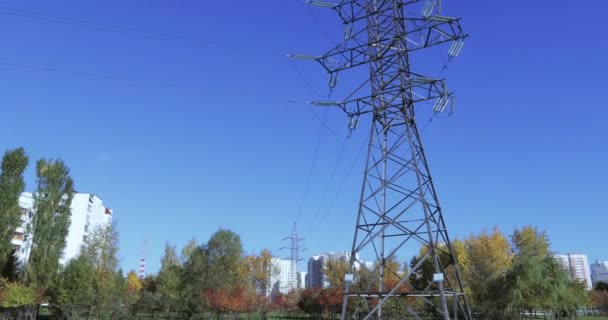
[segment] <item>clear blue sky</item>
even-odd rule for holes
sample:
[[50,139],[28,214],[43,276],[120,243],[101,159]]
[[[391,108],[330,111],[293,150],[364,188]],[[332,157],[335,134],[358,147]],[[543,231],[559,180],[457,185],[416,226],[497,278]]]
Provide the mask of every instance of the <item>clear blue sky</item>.
[[[24,145],[31,157],[61,157],[70,165],[78,191],[98,193],[115,212],[121,238],[121,267],[134,270],[142,253],[147,257],[150,271],[156,271],[166,240],[181,247],[192,236],[204,241],[221,226],[239,233],[248,252],[270,247],[279,256],[289,252],[278,250],[297,216],[298,229],[305,237],[306,256],[326,251],[349,250],[361,180],[366,127],[362,127],[347,140],[322,127],[304,101],[326,93],[327,79],[317,64],[290,61],[273,53],[293,52],[319,54],[332,47],[330,39],[339,39],[342,31],[335,15],[320,8],[312,11],[299,1],[283,0],[251,1],[196,1],[192,0],[126,1],[26,1],[0,1],[0,150]],[[607,3],[601,0],[577,1],[495,1],[445,0],[445,12],[462,18],[469,37],[463,51],[446,72],[450,86],[458,95],[455,115],[431,122],[423,137],[448,226],[454,238],[498,226],[507,234],[516,226],[535,224],[549,233],[554,251],[588,253],[591,259],[608,259],[606,244],[608,180],[608,111],[604,92],[608,70]],[[120,26],[148,32],[176,35],[199,42],[160,39],[131,32],[120,33],[45,21],[13,8]],[[315,110],[337,134],[345,134],[345,119],[338,111]],[[28,170],[28,190],[34,190],[33,166]],[[66,72],[36,70],[31,67],[53,68]],[[104,77],[71,74],[67,72],[82,72]]]

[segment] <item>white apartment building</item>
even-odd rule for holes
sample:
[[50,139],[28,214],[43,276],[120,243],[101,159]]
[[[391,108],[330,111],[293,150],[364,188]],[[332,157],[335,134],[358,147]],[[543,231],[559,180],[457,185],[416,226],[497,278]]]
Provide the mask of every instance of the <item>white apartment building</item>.
[[307,272],[299,272],[298,275],[298,285],[297,283],[298,289],[302,289],[306,288],[306,286]]
[[572,279],[576,279],[585,283],[588,290],[592,290],[592,283],[589,265],[587,255],[581,254],[568,254],[564,255],[553,255],[560,263],[569,274]]
[[111,225],[113,211],[104,206],[102,199],[93,194],[83,193],[75,193],[72,201],[71,208],[71,222],[66,241],[66,245],[59,262],[64,265],[70,260],[79,254],[81,248],[91,233],[96,229],[100,227],[105,227]]
[[29,232],[34,213],[33,209],[34,205],[33,197],[31,193],[23,192],[19,198],[19,204],[21,211],[21,226],[17,227],[13,238],[11,242],[15,251],[15,256],[19,264],[25,264],[29,258],[32,238]]
[[273,296],[279,293],[286,294],[293,290],[298,288],[298,279],[297,264],[295,267],[295,271],[291,260],[275,258],[272,258],[271,262],[273,270],[271,272],[269,289],[268,287],[267,292],[267,296]]
[[[97,228],[111,225],[113,211],[103,205],[103,200],[93,194],[81,193],[75,193],[71,206],[71,212],[70,225],[66,239],[66,244],[59,263],[64,264],[79,254],[80,250],[90,233]],[[25,192],[21,194],[19,201],[22,213],[21,221],[22,225],[16,229],[14,237],[12,241],[19,263],[27,263],[31,250],[33,235],[33,226],[32,224],[35,213],[35,205],[32,193]]]
[[591,265],[591,278],[593,286],[594,286],[599,282],[603,282],[608,283],[608,261],[596,261],[595,263]]

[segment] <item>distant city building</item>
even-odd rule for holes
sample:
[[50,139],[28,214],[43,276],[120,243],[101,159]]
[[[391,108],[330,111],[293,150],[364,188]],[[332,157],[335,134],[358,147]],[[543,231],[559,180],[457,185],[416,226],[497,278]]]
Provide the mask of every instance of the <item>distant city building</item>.
[[298,275],[298,282],[297,287],[298,289],[302,289],[306,288],[306,286],[307,272],[299,272]]
[[603,282],[608,283],[608,261],[596,261],[595,263],[591,265],[591,277],[593,285],[594,286],[599,282]]
[[323,269],[325,256],[321,255],[317,255],[310,258],[307,265],[307,271],[306,288],[312,289],[313,288],[323,288]]
[[290,291],[298,288],[298,274],[297,270],[293,270],[293,266],[291,260],[275,258],[272,258],[271,262],[273,270],[271,272],[270,281],[270,285],[267,291],[267,295],[273,296],[279,293],[286,294]]
[[[66,246],[63,251],[59,262],[64,265],[70,260],[78,255],[88,236],[96,229],[100,227],[109,226],[112,220],[112,210],[104,206],[102,200],[94,194],[80,193],[75,193],[71,206],[71,211],[70,224],[66,241]],[[35,206],[33,193],[23,192],[19,199],[19,204],[22,212],[21,219],[21,226],[16,229],[12,242],[18,262],[24,265],[28,261],[31,250],[33,235],[33,222],[35,215]]]
[[565,255],[553,255],[560,263],[569,274],[571,279],[575,279],[585,283],[588,290],[592,290],[592,283],[589,265],[587,255],[581,254],[569,254]]
[[[306,280],[306,288],[327,288],[329,285],[327,278],[323,271],[328,261],[331,259],[341,260],[346,262],[350,262],[351,252],[329,252],[311,257],[308,261]],[[374,263],[361,261],[358,258],[354,268],[359,269],[362,262],[367,268],[372,268]]]

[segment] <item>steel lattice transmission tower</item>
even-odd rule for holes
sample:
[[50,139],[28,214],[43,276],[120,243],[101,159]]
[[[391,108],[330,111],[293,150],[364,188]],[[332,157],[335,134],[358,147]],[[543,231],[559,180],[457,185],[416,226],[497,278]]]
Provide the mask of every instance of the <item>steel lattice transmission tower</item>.
[[[349,116],[351,129],[355,128],[361,115],[370,114],[372,120],[367,159],[352,249],[351,266],[354,276],[347,275],[342,318],[382,319],[384,306],[393,300],[404,312],[398,318],[412,317],[418,319],[430,316],[441,319],[470,319],[471,315],[456,262],[416,123],[416,109],[426,105],[435,112],[441,112],[454,100],[443,79],[424,76],[415,72],[410,62],[414,53],[432,47],[444,45],[451,59],[461,51],[466,34],[461,30],[460,19],[441,15],[441,0],[344,0],[337,3],[313,0],[308,4],[328,8],[336,12],[346,26],[345,40],[322,56],[290,55],[294,58],[318,61],[330,75],[330,89],[335,88],[338,72],[368,65],[370,77],[342,101],[312,101],[314,105],[339,107]],[[379,279],[373,288],[365,287],[357,279],[358,253],[373,252],[378,262]],[[393,270],[399,252],[418,252],[422,254],[408,269]],[[348,313],[354,304],[357,311]]]
[[289,247],[282,247],[281,250],[286,249],[290,251],[290,256],[288,259],[291,265],[290,267],[289,282],[289,287],[292,289],[297,289],[298,279],[298,264],[303,260],[300,256],[300,252],[306,250],[301,246],[301,242],[305,239],[299,235],[296,230],[296,223],[294,223],[291,234],[287,237],[283,238],[283,241],[289,241]]

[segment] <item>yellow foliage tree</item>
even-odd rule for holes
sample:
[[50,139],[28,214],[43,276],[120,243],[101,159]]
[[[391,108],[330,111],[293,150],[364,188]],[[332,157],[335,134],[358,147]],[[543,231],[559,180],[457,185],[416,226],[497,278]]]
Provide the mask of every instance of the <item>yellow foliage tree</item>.
[[141,291],[142,287],[143,286],[141,281],[137,275],[135,271],[130,271],[127,276],[127,289],[128,293],[133,294],[137,294]]
[[264,248],[259,255],[250,255],[245,258],[245,265],[252,285],[259,294],[266,294],[271,288],[269,289],[271,277],[278,274],[278,269],[273,263],[273,256],[270,250]]
[[540,231],[537,227],[529,226],[525,226],[521,229],[517,228],[515,229],[511,238],[513,246],[513,250],[517,255],[534,256],[542,259],[548,256],[550,252],[549,249],[550,245],[548,237],[545,231]]
[[342,287],[344,284],[345,275],[349,272],[350,267],[349,265],[349,261],[345,259],[335,258],[329,258],[324,264],[323,268],[323,272],[326,276],[329,283],[331,287]]
[[472,235],[464,241],[462,245],[456,242],[455,249],[462,273],[465,282],[471,290],[473,300],[477,303],[482,303],[488,296],[491,283],[506,274],[507,270],[511,267],[514,255],[508,240],[496,226],[491,233],[484,231],[478,235]]

